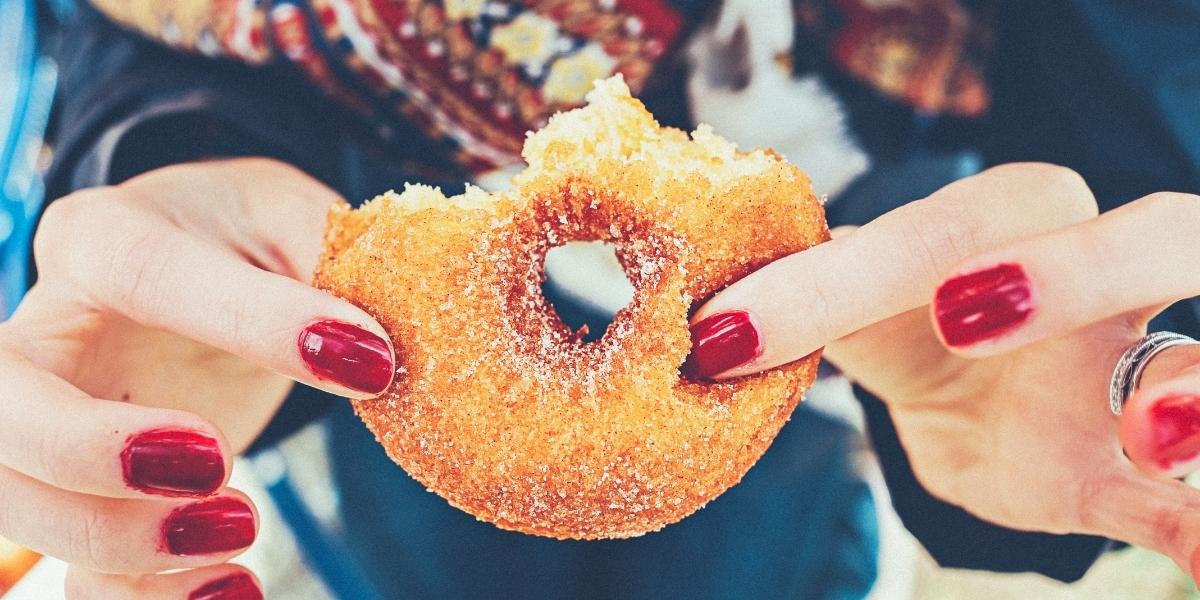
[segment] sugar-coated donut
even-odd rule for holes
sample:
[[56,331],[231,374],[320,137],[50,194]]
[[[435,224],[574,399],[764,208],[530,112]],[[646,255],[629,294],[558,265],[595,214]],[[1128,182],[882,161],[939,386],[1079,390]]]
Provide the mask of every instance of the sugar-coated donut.
[[[492,195],[473,187],[450,199],[430,187],[408,185],[402,194],[386,193],[355,211],[344,205],[333,208],[315,284],[364,308],[382,323],[397,347],[397,374],[391,389],[376,399],[356,401],[353,406],[390,455],[409,474],[455,506],[506,529],[559,538],[593,539],[638,536],[684,518],[739,481],[770,444],[815,376],[819,353],[760,374],[718,383],[690,381],[679,373],[691,346],[688,321],[693,304],[770,261],[828,239],[823,211],[804,173],[769,151],[741,152],[703,125],[692,134],[660,126],[618,77],[598,83],[586,107],[558,115],[525,142],[527,169],[513,179],[512,190]],[[601,339],[588,344],[562,323],[540,291],[546,250],[575,239],[611,242],[636,291],[631,304],[620,311]]]
[[41,557],[29,550],[20,547],[0,537],[0,596],[2,596],[36,564]]

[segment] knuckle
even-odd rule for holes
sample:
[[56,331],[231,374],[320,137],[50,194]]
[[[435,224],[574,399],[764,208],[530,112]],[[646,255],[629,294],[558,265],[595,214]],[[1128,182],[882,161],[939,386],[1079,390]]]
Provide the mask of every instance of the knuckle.
[[1094,195],[1084,179],[1079,173],[1068,167],[1049,163],[1030,162],[1002,165],[989,170],[997,175],[1016,182],[1028,192],[1021,196],[1037,202],[1036,207],[1042,210],[1062,211],[1064,220],[1071,223],[1092,218],[1099,214],[1099,208]]
[[838,330],[837,320],[835,318],[834,301],[829,290],[820,282],[812,279],[806,287],[808,292],[802,296],[806,304],[806,314],[821,340],[831,341],[843,336],[846,332]]
[[40,260],[59,256],[59,252],[72,246],[71,242],[87,231],[87,223],[96,207],[105,203],[111,192],[106,188],[97,188],[80,191],[50,203],[44,210],[35,233],[33,244],[34,256]]
[[1034,175],[1048,185],[1056,187],[1056,191],[1073,190],[1071,191],[1090,191],[1083,177],[1077,172],[1069,167],[1048,163],[1031,163],[1029,167]]
[[112,305],[126,307],[152,305],[157,301],[162,285],[163,276],[170,267],[171,259],[167,251],[169,244],[161,232],[151,229],[145,229],[126,232],[112,239],[108,261],[109,266],[97,282],[100,287],[99,291]]
[[98,187],[81,190],[61,198],[47,205],[43,212],[42,223],[43,227],[78,224],[88,216],[97,206],[113,201],[115,195],[113,187]]
[[1183,520],[1178,512],[1171,510],[1158,510],[1151,515],[1151,525],[1153,529],[1155,539],[1159,548],[1168,549],[1178,548],[1185,540],[1186,533],[1184,527]]
[[36,448],[32,449],[34,465],[40,472],[38,478],[65,489],[77,489],[79,486],[71,469],[67,467],[68,462],[63,457],[72,455],[72,450],[66,447],[69,442],[59,429],[51,427],[43,430],[36,438]]
[[[822,344],[836,339],[850,332],[841,330],[846,327],[846,314],[854,314],[850,309],[857,296],[848,292],[844,280],[831,276],[831,272],[812,269],[819,261],[814,260],[815,254],[800,253],[781,259],[768,268],[783,267],[766,278],[755,277],[752,283],[748,280],[733,285],[750,284],[742,289],[741,298],[764,298],[779,295],[786,298],[790,307],[803,307],[793,312],[769,311],[773,318],[785,322],[802,314],[805,323],[804,338],[815,337]],[[799,343],[794,339],[790,343]]]
[[76,216],[84,205],[80,199],[85,192],[81,192],[61,198],[47,205],[43,212],[40,223],[40,230],[44,232],[57,232],[66,224],[76,220]]
[[67,531],[66,547],[72,561],[92,569],[108,572],[121,572],[125,566],[125,562],[120,557],[120,553],[109,553],[110,539],[120,530],[120,526],[101,510],[93,508],[84,510],[75,523]]
[[1185,193],[1171,192],[1159,192],[1146,196],[1137,202],[1151,212],[1157,222],[1166,223],[1187,223],[1191,224],[1200,223],[1200,196]]
[[1057,191],[1064,189],[1086,190],[1087,186],[1082,176],[1072,169],[1068,167],[1051,163],[1039,162],[1017,162],[993,167],[987,171],[1007,177],[1015,177],[1045,186],[1053,187]]
[[249,348],[254,346],[256,338],[261,338],[265,332],[261,324],[263,319],[255,317],[262,311],[261,302],[256,302],[252,296],[241,293],[231,295],[225,300],[228,304],[221,309],[222,318],[221,324],[231,343],[238,347]]
[[69,277],[81,282],[94,280],[95,274],[114,271],[109,266],[143,256],[130,252],[131,242],[145,237],[144,233],[148,230],[146,216],[130,205],[128,195],[117,188],[108,187],[84,190],[51,203],[44,212],[34,239],[34,256],[40,266],[51,263]]
[[[289,163],[266,157],[246,157],[229,159],[225,166],[234,169],[240,173],[253,174],[246,179],[260,182],[269,181],[272,185],[281,187],[294,185],[298,182],[316,182],[313,178],[301,169]],[[244,182],[240,178],[236,183]]]
[[1079,516],[1080,524],[1088,531],[1096,531],[1100,526],[1099,517],[1102,504],[1101,500],[1105,490],[1109,485],[1107,479],[1095,476],[1089,476],[1084,478],[1079,482],[1076,495],[1077,503],[1076,512]]
[[914,274],[930,281],[936,280],[953,265],[977,253],[982,225],[978,217],[964,202],[931,202],[923,200],[927,204],[923,206],[914,205],[914,210],[904,222],[904,230],[900,249],[906,254]]
[[261,157],[250,157],[235,159],[239,165],[244,166],[249,169],[261,170],[290,176],[301,175],[305,173],[302,170],[289,163],[272,158],[259,156]]

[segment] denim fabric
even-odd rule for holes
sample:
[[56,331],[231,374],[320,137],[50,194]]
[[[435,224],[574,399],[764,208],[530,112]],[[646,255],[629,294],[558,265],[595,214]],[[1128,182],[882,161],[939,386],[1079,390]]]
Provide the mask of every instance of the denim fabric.
[[454,508],[396,467],[348,407],[341,405],[330,420],[330,453],[343,496],[341,512],[358,561],[366,567],[382,598],[500,598],[579,599],[590,598],[655,599],[802,598],[810,600],[849,600],[863,597],[875,581],[878,534],[871,493],[853,471],[850,458],[859,438],[847,426],[802,407],[743,481],[694,515],[661,531],[633,539],[595,542],[558,541],[503,531]]

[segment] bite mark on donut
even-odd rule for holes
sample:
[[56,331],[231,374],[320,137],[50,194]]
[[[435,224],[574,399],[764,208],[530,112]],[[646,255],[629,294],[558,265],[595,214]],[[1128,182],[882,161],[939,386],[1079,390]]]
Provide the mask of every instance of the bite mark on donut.
[[[688,381],[678,371],[691,347],[687,321],[694,304],[767,263],[828,239],[822,210],[801,170],[764,151],[741,152],[703,127],[691,135],[660,127],[616,80],[594,91],[589,107],[560,115],[526,142],[527,170],[515,179],[512,191],[491,195],[475,188],[449,199],[433,188],[410,186],[401,194],[385,194],[356,211],[335,208],[315,284],[363,307],[385,327],[396,346],[398,374],[391,389],[376,400],[355,401],[353,407],[395,460],[413,477],[457,507],[503,528],[552,537],[586,539],[630,537],[659,529],[696,511],[739,480],[769,445],[814,378],[819,353],[763,373],[718,383]],[[545,252],[572,239],[611,242],[636,293],[599,340],[586,344],[560,320],[542,292]]]

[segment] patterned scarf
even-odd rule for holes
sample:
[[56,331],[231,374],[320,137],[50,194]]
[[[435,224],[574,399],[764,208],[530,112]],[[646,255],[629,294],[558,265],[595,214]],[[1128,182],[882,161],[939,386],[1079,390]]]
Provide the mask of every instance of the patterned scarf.
[[[685,20],[683,6],[716,2],[649,0],[91,0],[110,18],[171,46],[188,51],[258,63],[285,60],[303,70],[316,85],[348,107],[384,124],[395,118],[412,123],[449,148],[461,166],[477,174],[517,165],[525,132],[542,126],[552,113],[579,105],[592,80],[621,72],[636,94],[649,83],[657,63],[683,45],[681,34],[694,26]],[[793,23],[839,69],[880,92],[930,114],[980,115],[989,101],[980,66],[989,38],[957,0],[781,0],[792,5]],[[779,30],[779,23],[747,23],[747,27]]]

